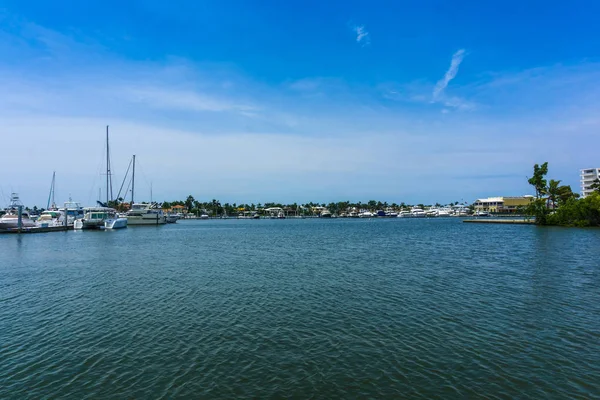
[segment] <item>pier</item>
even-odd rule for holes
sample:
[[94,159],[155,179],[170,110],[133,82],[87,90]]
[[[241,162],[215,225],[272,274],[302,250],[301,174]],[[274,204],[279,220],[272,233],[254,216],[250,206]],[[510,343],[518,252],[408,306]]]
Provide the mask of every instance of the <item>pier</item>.
[[469,223],[477,223],[498,224],[516,224],[531,225],[535,224],[535,220],[517,219],[485,219],[466,219],[462,222]]
[[42,233],[62,231],[73,230],[73,224],[68,226],[62,226],[42,227],[20,228],[13,228],[4,230],[0,230],[0,234],[17,234],[21,233],[25,234],[34,233]]

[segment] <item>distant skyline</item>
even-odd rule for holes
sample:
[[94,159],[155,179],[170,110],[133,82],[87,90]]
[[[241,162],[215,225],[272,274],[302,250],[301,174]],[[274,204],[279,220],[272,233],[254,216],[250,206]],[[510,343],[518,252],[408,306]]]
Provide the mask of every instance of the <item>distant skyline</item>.
[[600,167],[600,46],[599,3],[591,1],[559,4],[538,1],[493,3],[469,2],[282,2],[278,1],[166,2],[152,1],[56,2],[4,0],[0,6],[0,127],[3,147],[0,159],[0,206],[6,205],[11,191],[17,191],[25,205],[46,205],[52,174],[56,170],[56,201],[62,203],[70,197],[87,205],[93,205],[102,182],[105,125],[110,125],[114,180],[117,191],[132,154],[137,154],[136,200],[149,200],[151,183],[154,201],[185,199],[189,194],[202,201],[218,198],[222,203],[367,201],[372,199],[400,203],[471,202],[480,197],[525,195],[532,192],[526,181],[535,163],[549,162],[549,178],[560,179],[579,193],[579,170]]

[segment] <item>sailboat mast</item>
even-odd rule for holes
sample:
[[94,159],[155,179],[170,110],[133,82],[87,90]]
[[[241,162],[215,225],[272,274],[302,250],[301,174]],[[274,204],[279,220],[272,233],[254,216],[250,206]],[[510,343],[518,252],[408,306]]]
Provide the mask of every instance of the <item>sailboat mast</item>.
[[108,207],[109,197],[109,179],[110,171],[109,150],[109,127],[107,124],[106,129],[106,181],[106,201]]
[[135,163],[136,155],[133,155],[133,164],[132,177],[132,181],[131,200],[131,206],[133,206],[134,202],[134,194],[135,176]]
[[55,178],[55,171],[53,171],[53,176],[51,184],[51,186],[47,203],[47,205],[46,209],[49,209],[51,204],[55,204],[54,201],[54,196]]
[[52,185],[52,202],[53,208],[56,205],[55,200],[55,171],[53,172]]

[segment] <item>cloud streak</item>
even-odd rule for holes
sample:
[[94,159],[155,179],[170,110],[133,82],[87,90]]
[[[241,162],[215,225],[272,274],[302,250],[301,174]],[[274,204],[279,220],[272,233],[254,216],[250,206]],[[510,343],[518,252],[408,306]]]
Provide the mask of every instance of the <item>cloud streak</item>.
[[433,93],[432,102],[437,102],[442,96],[444,92],[450,81],[454,79],[458,72],[459,67],[463,60],[465,55],[465,49],[460,49],[453,54],[450,66],[446,72],[443,78],[438,81],[434,88]]
[[362,46],[366,46],[370,44],[370,36],[369,32],[365,29],[364,25],[356,25],[352,28],[356,36],[356,42],[362,45]]

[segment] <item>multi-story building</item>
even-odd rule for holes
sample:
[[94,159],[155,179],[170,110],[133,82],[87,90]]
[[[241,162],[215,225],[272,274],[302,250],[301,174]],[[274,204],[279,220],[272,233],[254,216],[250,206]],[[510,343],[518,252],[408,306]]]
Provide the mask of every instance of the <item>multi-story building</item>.
[[582,169],[580,175],[581,193],[582,197],[585,197],[594,191],[590,187],[596,179],[600,179],[600,168],[592,168],[590,169]]
[[517,211],[519,207],[524,207],[530,204],[534,197],[529,195],[524,196],[512,197],[492,197],[485,199],[477,199],[474,204],[475,211],[481,211],[499,213],[513,213]]

